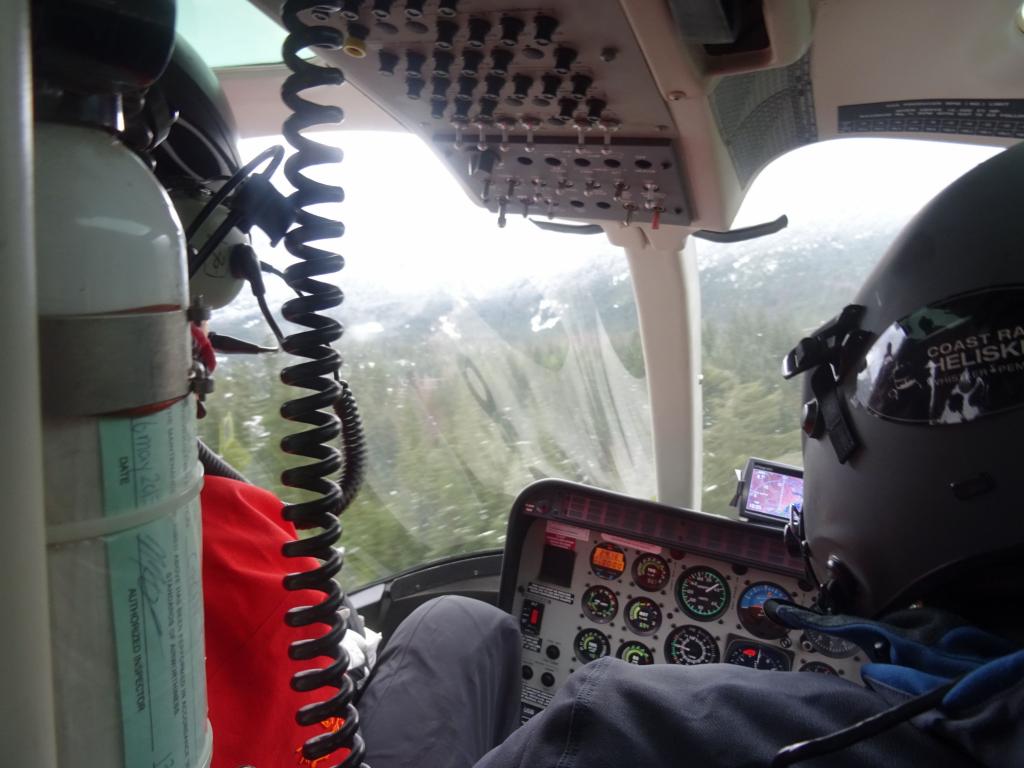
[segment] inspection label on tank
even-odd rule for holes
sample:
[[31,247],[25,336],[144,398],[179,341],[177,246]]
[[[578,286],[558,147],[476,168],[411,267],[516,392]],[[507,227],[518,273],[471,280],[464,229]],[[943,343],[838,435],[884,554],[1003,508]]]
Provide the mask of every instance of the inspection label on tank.
[[200,562],[200,514],[198,498],[174,514],[106,538],[120,686],[125,765],[158,768],[195,768],[203,751],[206,725],[204,646],[202,626],[203,610]]
[[935,133],[1016,138],[1024,138],[1024,99],[917,99],[838,106],[838,133],[890,132],[895,133]]
[[146,415],[102,419],[99,426],[105,514],[113,515],[156,503],[185,489],[194,478],[197,460],[193,405],[186,399],[168,408]]

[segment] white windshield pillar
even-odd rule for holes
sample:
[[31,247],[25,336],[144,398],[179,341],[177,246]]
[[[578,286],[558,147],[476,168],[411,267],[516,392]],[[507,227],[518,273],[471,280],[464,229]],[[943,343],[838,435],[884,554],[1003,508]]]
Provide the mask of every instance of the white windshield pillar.
[[702,417],[700,337],[700,300],[695,246],[682,235],[664,231],[651,232],[639,226],[608,232],[612,241],[626,249],[634,287],[649,390],[657,479],[658,499],[663,503],[694,509],[700,508],[702,471]]
[[39,398],[32,199],[31,104],[28,2],[15,0],[0,9],[0,147],[0,262],[4,266],[0,285],[0,349],[4,350],[8,373],[0,377],[0,432],[6,441],[0,454],[0,487],[4,495],[3,528],[0,534],[0,614],[3,618],[0,646],[0,748],[4,764],[53,768],[56,763],[41,456],[41,422]]

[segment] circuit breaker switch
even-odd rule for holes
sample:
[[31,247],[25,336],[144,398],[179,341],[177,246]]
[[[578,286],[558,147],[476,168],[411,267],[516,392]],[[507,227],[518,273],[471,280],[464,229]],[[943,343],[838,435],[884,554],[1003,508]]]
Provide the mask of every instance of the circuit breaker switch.
[[491,28],[491,23],[485,19],[477,17],[468,19],[469,36],[465,44],[472,48],[480,48],[484,47],[485,39]]
[[379,65],[378,72],[383,75],[388,76],[393,76],[399,61],[399,57],[393,53],[385,50],[381,50],[378,55],[379,61]]
[[493,73],[486,76],[485,83],[486,90],[483,96],[484,99],[496,101],[500,100],[500,94],[508,80]]
[[411,76],[406,78],[407,96],[410,100],[419,100],[422,92],[426,84],[422,78],[414,77]]
[[470,77],[474,76],[478,73],[480,65],[483,61],[484,56],[480,51],[474,50],[467,50],[463,52],[463,64],[461,72],[462,75]]
[[418,79],[422,79],[422,68],[426,60],[424,55],[416,51],[409,50],[406,54],[406,72],[408,78]]
[[437,77],[446,78],[450,76],[450,70],[455,58],[454,54],[447,50],[439,49],[434,52],[433,61],[433,74]]
[[534,43],[540,46],[545,46],[550,45],[554,34],[559,25],[558,19],[544,14],[538,14],[534,20],[535,29],[534,38]]
[[390,16],[394,0],[375,0],[372,10],[372,15],[377,19],[382,21],[388,19]]
[[436,27],[437,31],[437,36],[435,42],[435,47],[441,50],[451,50],[453,46],[455,37],[459,29],[458,24],[452,21],[442,19],[437,21]]
[[577,73],[572,76],[571,81],[572,87],[571,98],[580,101],[584,100],[589,89],[593,83],[593,78],[587,74]]
[[492,61],[491,72],[497,75],[503,76],[507,76],[509,67],[513,60],[514,56],[510,51],[503,49],[495,49],[492,53]]
[[517,45],[518,39],[525,27],[525,22],[516,17],[510,16],[502,16],[499,22],[500,28],[500,43],[508,47],[513,47]]
[[554,71],[561,75],[568,75],[572,64],[577,60],[578,52],[574,49],[562,46],[556,49],[554,53],[555,60]]
[[339,14],[345,19],[349,21],[358,21],[359,17],[360,9],[364,2],[364,0],[344,0]]
[[513,90],[512,97],[520,101],[525,101],[528,95],[528,93],[534,82],[534,79],[528,75],[522,74],[516,74],[513,78]]

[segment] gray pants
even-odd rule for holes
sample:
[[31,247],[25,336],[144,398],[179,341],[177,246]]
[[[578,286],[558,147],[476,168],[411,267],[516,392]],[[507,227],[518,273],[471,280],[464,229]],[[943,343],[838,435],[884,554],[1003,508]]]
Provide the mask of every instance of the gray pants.
[[445,596],[424,604],[403,621],[391,637],[358,704],[363,734],[368,749],[366,761],[372,768],[470,768],[493,746],[502,743],[518,725],[521,672],[519,627],[510,616],[485,603],[464,597]]
[[[839,678],[813,673],[762,672],[724,664],[684,667],[665,665],[635,667],[615,659],[599,659],[575,673],[546,710],[519,729],[520,637],[515,620],[481,601],[445,596],[420,607],[401,624],[384,651],[359,706],[371,768],[646,768],[676,768],[680,766],[765,768],[780,746],[834,732],[893,704],[876,693]],[[828,757],[801,763],[800,768],[883,765],[904,768],[978,765],[972,759],[932,736],[907,723]]]

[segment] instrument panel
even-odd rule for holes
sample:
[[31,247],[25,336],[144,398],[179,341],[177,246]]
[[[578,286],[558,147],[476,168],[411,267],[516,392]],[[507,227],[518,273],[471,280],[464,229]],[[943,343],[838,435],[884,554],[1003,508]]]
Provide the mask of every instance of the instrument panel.
[[542,481],[527,488],[517,501],[510,519],[500,604],[520,620],[523,655],[522,722],[544,709],[560,686],[581,666],[608,655],[633,664],[680,664],[730,663],[768,671],[794,671],[833,674],[859,682],[859,668],[867,659],[856,645],[811,631],[791,631],[770,621],[762,606],[772,597],[810,606],[814,600],[814,588],[803,579],[803,565],[786,553],[779,529],[673,508],[561,481]]

